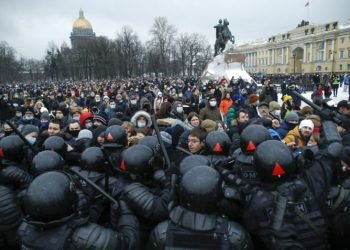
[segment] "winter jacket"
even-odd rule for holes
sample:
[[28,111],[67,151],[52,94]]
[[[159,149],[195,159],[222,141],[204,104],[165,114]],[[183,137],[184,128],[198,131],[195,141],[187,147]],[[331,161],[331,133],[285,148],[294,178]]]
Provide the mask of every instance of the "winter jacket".
[[287,136],[283,139],[285,142],[286,143],[294,142],[296,146],[301,147],[303,147],[307,145],[307,141],[302,136],[299,130],[299,126],[296,126],[296,127],[288,132]]

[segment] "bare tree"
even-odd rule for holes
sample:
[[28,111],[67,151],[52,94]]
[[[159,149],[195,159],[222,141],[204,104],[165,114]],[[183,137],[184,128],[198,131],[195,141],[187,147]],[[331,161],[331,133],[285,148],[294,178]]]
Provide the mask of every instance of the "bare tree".
[[174,42],[174,39],[177,32],[176,28],[172,25],[168,24],[168,21],[166,17],[157,17],[150,31],[150,32],[152,36],[152,41],[151,45],[158,49],[160,58],[160,70],[164,72],[163,73],[167,74],[169,61],[170,61],[169,58],[171,54],[171,46]]

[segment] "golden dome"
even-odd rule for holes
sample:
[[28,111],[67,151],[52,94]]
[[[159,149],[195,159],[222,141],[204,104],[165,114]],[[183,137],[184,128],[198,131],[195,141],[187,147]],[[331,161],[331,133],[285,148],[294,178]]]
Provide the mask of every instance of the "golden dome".
[[90,23],[87,19],[85,19],[82,9],[80,9],[79,14],[79,18],[75,21],[73,25],[73,29],[77,29],[75,28],[82,29],[92,29],[92,25]]

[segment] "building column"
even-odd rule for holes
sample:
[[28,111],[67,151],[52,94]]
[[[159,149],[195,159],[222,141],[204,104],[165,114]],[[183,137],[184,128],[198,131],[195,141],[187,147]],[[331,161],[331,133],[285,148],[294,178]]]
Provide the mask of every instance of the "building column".
[[271,58],[272,63],[271,63],[273,66],[274,62],[274,49],[272,49],[272,60]]
[[283,66],[284,63],[284,47],[282,47],[282,59],[281,62]]
[[331,59],[332,62],[334,59],[334,47],[335,41],[336,40],[332,39],[331,50],[332,52],[330,60]]
[[313,47],[311,42],[310,45],[310,57],[309,62],[312,62],[313,60]]
[[267,59],[267,65],[270,65],[270,49],[268,49],[268,59],[267,57],[268,61]]
[[286,64],[290,63],[289,62],[289,47],[286,47]]
[[326,56],[327,52],[326,54],[327,48],[327,42],[325,39],[324,44],[324,48],[323,61],[326,61]]
[[307,62],[306,61],[306,44],[304,44],[303,49],[304,49],[303,52],[303,63]]
[[248,65],[250,68],[251,64],[251,55],[252,54],[248,53]]

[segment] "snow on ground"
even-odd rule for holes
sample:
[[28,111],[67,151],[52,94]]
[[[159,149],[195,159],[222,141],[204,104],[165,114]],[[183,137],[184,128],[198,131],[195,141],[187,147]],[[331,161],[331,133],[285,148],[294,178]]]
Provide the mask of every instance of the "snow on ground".
[[[342,100],[348,100],[349,96],[348,92],[344,92],[343,89],[343,87],[342,87],[338,89],[338,93],[337,97],[333,97],[333,95],[330,96],[330,98],[334,100],[335,104],[335,105]],[[311,100],[311,96],[312,92],[310,91],[307,92],[302,94],[305,97],[310,100]],[[278,101],[280,105],[282,105],[282,101],[281,99],[282,95],[280,92],[278,95]],[[301,107],[302,107],[308,104],[304,103],[303,101]]]

